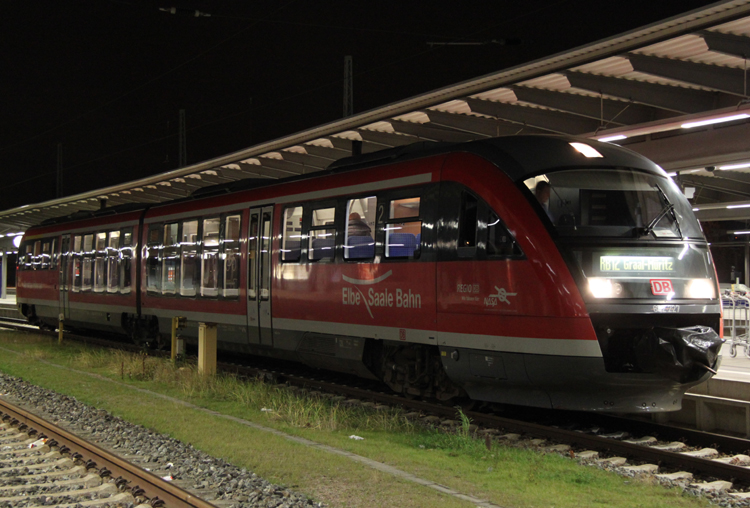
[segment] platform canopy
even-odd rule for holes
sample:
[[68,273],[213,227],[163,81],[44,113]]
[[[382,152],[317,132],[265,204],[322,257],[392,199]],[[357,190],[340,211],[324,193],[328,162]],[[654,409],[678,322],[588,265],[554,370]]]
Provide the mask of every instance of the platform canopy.
[[[354,142],[366,153],[425,140],[457,142],[524,133],[562,133],[597,139],[620,137],[615,142],[642,153],[676,175],[683,186],[695,188],[694,207],[700,220],[750,219],[750,101],[748,97],[748,58],[750,54],[750,0],[732,0],[721,2],[579,48],[434,91],[183,168],[107,188],[0,212],[0,234],[22,231],[46,219],[84,210],[99,210],[103,199],[108,207],[131,202],[157,203],[187,196],[200,187],[247,178],[277,179],[324,170],[335,160],[351,155]],[[714,120],[721,123],[690,127],[690,123]]]

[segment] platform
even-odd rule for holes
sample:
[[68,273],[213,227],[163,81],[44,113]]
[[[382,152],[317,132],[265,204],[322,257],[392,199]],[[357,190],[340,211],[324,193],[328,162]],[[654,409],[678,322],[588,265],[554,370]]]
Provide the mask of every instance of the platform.
[[18,310],[16,303],[16,294],[8,294],[6,298],[0,299],[0,318],[9,318],[18,319],[23,317]]

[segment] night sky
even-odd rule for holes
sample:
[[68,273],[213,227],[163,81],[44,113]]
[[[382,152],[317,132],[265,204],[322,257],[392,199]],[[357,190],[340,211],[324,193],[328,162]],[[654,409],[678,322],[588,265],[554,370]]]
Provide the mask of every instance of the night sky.
[[[178,110],[186,110],[188,164],[198,162],[341,118],[343,111],[343,57],[352,54],[354,73],[354,112],[358,113],[454,83],[494,72],[627,31],[711,3],[691,0],[672,1],[630,0],[626,2],[580,0],[410,1],[187,1],[67,0],[29,0],[4,3],[0,21],[0,101],[0,210],[54,199],[58,143],[62,143],[65,196],[168,171],[178,166]],[[428,45],[432,42],[489,42],[482,45]],[[175,15],[158,8],[179,8]],[[197,10],[211,17],[192,15]]]

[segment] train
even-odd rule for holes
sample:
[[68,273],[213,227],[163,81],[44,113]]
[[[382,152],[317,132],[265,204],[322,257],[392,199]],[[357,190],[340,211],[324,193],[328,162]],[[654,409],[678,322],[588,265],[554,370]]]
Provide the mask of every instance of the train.
[[66,328],[121,333],[142,344],[154,344],[170,333],[172,317],[187,319],[182,335],[189,343],[197,343],[200,323],[216,323],[219,350],[298,362],[316,368],[380,380],[398,393],[450,403],[459,400],[560,409],[615,412],[654,412],[679,410],[685,390],[714,376],[719,364],[723,320],[715,267],[702,229],[681,189],[659,166],[640,155],[614,144],[563,136],[521,135],[454,144],[424,142],[340,159],[324,171],[282,180],[252,178],[198,189],[189,197],[164,203],[120,205],[49,220],[25,232],[17,259],[17,303],[30,323],[55,328],[62,318]]

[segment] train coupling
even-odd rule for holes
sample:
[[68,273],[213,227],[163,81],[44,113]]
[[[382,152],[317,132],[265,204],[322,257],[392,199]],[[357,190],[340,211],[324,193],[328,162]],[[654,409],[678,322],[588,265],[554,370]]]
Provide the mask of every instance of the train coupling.
[[718,367],[719,351],[723,342],[715,330],[705,325],[686,328],[653,327],[635,340],[634,349],[637,364],[642,371],[658,374],[681,383],[696,382],[708,372],[715,374]]

